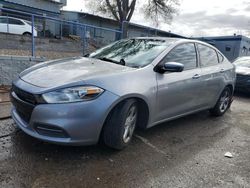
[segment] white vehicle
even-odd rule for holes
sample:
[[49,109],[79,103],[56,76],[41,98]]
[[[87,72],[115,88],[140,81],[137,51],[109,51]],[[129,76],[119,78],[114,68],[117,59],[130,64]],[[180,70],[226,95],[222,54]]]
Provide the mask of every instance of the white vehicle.
[[[2,16],[0,16],[0,32],[7,33],[23,35],[30,36],[32,35],[32,27],[29,23],[28,21],[12,17]],[[35,27],[34,30],[34,36],[37,37],[37,31]]]

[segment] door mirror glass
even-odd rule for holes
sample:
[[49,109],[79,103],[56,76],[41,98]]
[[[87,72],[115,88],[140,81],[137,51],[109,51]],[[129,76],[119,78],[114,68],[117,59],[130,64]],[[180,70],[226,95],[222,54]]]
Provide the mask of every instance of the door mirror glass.
[[162,71],[167,72],[182,72],[184,69],[184,65],[180,63],[174,62],[167,62],[166,64],[165,62],[162,68]]

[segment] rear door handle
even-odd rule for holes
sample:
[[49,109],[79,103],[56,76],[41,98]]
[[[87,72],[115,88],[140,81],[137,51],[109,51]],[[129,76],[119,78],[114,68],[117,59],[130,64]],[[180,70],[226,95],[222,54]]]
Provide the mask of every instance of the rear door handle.
[[220,73],[224,73],[226,71],[222,68],[220,71]]
[[193,79],[199,79],[200,77],[200,75],[199,74],[195,74],[193,77]]

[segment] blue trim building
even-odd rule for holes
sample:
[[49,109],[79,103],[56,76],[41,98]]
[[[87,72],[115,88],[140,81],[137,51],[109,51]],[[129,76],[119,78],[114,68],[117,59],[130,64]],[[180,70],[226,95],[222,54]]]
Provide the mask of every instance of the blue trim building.
[[202,41],[206,42],[218,48],[230,61],[234,61],[237,58],[243,56],[250,56],[250,38],[240,35],[235,35],[231,36],[226,36],[210,37],[206,37],[196,38]]

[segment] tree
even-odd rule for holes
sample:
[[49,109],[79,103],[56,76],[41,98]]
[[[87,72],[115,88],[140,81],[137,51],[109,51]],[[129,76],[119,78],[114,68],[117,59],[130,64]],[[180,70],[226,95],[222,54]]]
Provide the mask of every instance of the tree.
[[92,9],[94,8],[97,12],[106,14],[107,15],[112,17],[119,22],[121,29],[124,25],[124,29],[123,38],[127,38],[127,24],[123,25],[123,22],[125,21],[129,23],[135,11],[135,10],[138,5],[138,3],[143,6],[142,9],[146,17],[147,18],[153,21],[155,25],[158,25],[160,21],[167,22],[167,23],[171,22],[172,19],[174,14],[177,13],[177,7],[179,4],[179,0],[143,0],[145,1],[137,0],[98,0],[92,1],[94,0],[87,0],[89,1],[89,5]]

